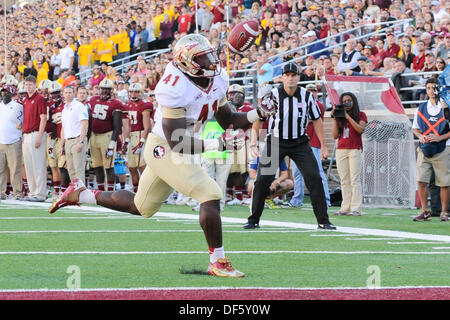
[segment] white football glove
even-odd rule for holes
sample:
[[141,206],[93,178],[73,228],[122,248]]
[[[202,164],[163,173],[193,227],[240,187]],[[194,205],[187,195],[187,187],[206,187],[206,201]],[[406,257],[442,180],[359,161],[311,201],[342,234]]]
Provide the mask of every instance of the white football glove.
[[55,159],[55,157],[53,153],[54,150],[52,149],[54,149],[55,141],[54,139],[51,139],[48,150],[48,154],[50,158]]
[[278,104],[277,100],[271,91],[262,97],[261,104],[256,108],[259,118],[264,119],[272,115],[276,114],[276,113],[278,109]]
[[114,151],[116,147],[116,141],[112,141],[112,139],[109,144],[108,148],[105,155],[107,157],[105,158],[110,158],[114,156]]
[[245,134],[243,130],[235,130],[227,129],[222,135],[219,139],[219,151],[223,151],[228,150],[233,151],[242,149],[245,145]]

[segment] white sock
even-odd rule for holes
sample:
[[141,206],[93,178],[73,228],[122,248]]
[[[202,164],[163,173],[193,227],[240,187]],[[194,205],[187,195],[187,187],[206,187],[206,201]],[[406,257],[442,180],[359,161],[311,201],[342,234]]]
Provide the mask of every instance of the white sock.
[[221,259],[225,259],[225,255],[224,248],[222,247],[218,248],[210,248],[210,263],[214,263],[218,260]]
[[96,198],[94,192],[88,189],[86,189],[81,192],[79,196],[79,201],[80,203],[91,204],[97,204]]

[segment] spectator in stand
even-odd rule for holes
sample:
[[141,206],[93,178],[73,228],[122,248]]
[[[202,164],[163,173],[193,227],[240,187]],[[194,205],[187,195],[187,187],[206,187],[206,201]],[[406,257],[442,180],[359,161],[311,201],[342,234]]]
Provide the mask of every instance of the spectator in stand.
[[81,37],[81,44],[77,51],[78,57],[78,68],[80,72],[83,72],[89,69],[92,63],[92,45],[88,43],[89,39],[85,37]]
[[376,69],[374,60],[368,59],[365,63],[365,75],[376,76],[384,76],[385,74],[377,69]]
[[338,65],[338,71],[340,72],[344,72],[347,70],[351,70],[355,72],[359,72],[360,70],[358,63],[358,58],[362,55],[355,49],[356,47],[356,41],[353,39],[349,39],[346,44],[345,49],[345,50],[340,57]]
[[424,42],[425,49],[427,50],[431,50],[432,46],[432,37],[430,33],[426,32],[425,32],[420,36],[420,40]]
[[418,53],[415,58],[414,58],[412,63],[411,70],[414,72],[418,72],[423,68],[425,61],[425,54],[426,50],[425,43],[421,40],[419,40],[416,44],[416,48],[418,52]]
[[325,56],[323,60],[323,67],[324,65],[326,75],[336,75],[338,74],[337,67],[333,64],[332,59],[332,58]]
[[[423,68],[422,67],[421,72],[427,72],[436,71],[436,69],[435,58],[432,52],[433,51],[426,51],[425,56],[425,60]],[[431,77],[438,77],[438,75],[432,75]],[[424,77],[426,78],[430,77],[425,75]]]
[[213,18],[212,22],[211,29],[216,29],[220,30],[221,23],[224,22],[225,18],[225,13],[224,0],[217,0],[212,10]]
[[172,32],[173,23],[174,22],[170,21],[170,18],[168,14],[164,14],[164,19],[161,21],[160,26],[161,31],[160,42],[160,48],[165,49],[163,48],[168,48],[170,43],[173,41],[173,30]]
[[444,37],[438,37],[438,42],[434,50],[435,50],[434,53],[436,57],[440,57],[446,59],[447,59],[448,53],[449,51],[450,53],[450,33],[446,33]]
[[260,85],[266,82],[272,81],[273,77],[274,70],[272,66],[268,61],[268,54],[264,53],[264,54],[258,56],[257,65],[256,63],[257,73],[257,80],[259,85]]
[[396,38],[394,34],[394,33],[391,32],[386,35],[387,48],[386,49],[381,56],[381,59],[384,60],[384,58],[389,57],[398,56],[399,50],[400,52],[400,47],[396,42]]
[[447,64],[446,65],[445,59],[444,59],[440,57],[439,56],[436,60],[436,71],[442,71],[446,68]]
[[395,68],[394,63],[396,60],[396,59],[388,57],[386,57],[383,62],[383,67],[379,70],[381,71],[386,75],[391,75],[395,72]]
[[[401,91],[402,88],[407,88],[411,87],[418,82],[420,78],[414,75],[410,76],[402,76],[403,73],[412,73],[412,71],[408,68],[403,60],[400,59],[395,62],[395,71],[392,77],[392,81],[402,101],[409,101],[413,100],[413,94],[411,90]],[[411,105],[405,105],[405,107],[411,107]]]
[[101,81],[105,78],[105,74],[101,72],[101,67],[98,65],[94,65],[93,70],[93,74],[91,78],[90,79],[90,84],[91,88],[95,88],[94,87],[99,85]]
[[412,45],[410,41],[404,38],[402,42],[401,43],[401,53],[399,56],[400,59],[405,62],[406,67],[411,68],[415,55],[411,52],[412,48]]
[[59,41],[59,43],[61,47],[60,53],[59,53],[61,61],[60,68],[69,70],[69,72],[73,70],[72,69],[74,65],[75,58],[73,49],[69,46],[68,41],[64,38]]
[[34,68],[33,61],[30,59],[26,61],[26,68],[24,70],[23,74],[24,78],[28,77],[30,75],[37,77],[38,73],[36,69]]
[[[312,55],[317,60],[320,56],[325,55],[329,56],[329,51],[327,50],[322,50],[326,48],[322,41],[321,41],[307,47],[307,53],[308,55]],[[313,31],[309,31],[305,34],[307,37],[307,42],[310,43],[317,41],[317,37],[315,32]]]
[[187,33],[191,28],[191,17],[188,13],[188,9],[186,6],[182,6],[181,9],[181,14],[178,18],[178,31],[180,34]]
[[377,53],[375,54],[375,58],[377,62],[377,66],[380,67],[382,67],[383,61],[383,57],[385,54],[384,45],[384,41],[381,39],[377,39],[376,43],[376,47]]
[[273,48],[269,50],[270,57],[277,56],[275,58],[272,58],[270,63],[273,67],[273,78],[276,78],[282,75],[282,69],[281,65],[284,61],[278,56],[277,57],[278,51],[275,49]]

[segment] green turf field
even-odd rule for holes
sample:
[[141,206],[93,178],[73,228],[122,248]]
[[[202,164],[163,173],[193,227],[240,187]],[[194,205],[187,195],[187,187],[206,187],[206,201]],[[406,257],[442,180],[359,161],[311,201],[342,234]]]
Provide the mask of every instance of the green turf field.
[[239,206],[227,207],[223,213],[224,247],[234,266],[247,274],[244,279],[220,279],[201,274],[191,274],[194,270],[206,271],[209,262],[208,249],[195,212],[186,206],[164,205],[160,213],[149,219],[88,207],[63,209],[52,215],[47,214],[48,203],[34,206],[26,202],[3,201],[0,206],[0,290],[17,289],[64,289],[74,283],[72,276],[77,274],[80,288],[116,288],[221,287],[314,288],[379,286],[383,287],[416,286],[450,286],[448,271],[450,259],[450,223],[434,218],[429,222],[413,222],[411,218],[417,214],[418,210],[380,209],[366,209],[361,217],[332,216],[336,208],[330,210],[331,221],[338,227],[338,231],[321,231],[316,229],[316,222],[311,208],[293,209],[265,209],[260,230],[243,230],[242,225],[249,212],[247,207]]

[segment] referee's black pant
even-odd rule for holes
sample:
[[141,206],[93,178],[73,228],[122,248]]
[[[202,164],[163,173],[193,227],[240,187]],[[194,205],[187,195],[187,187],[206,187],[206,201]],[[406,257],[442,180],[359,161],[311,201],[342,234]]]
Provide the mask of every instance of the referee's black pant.
[[252,196],[251,215],[248,219],[249,223],[258,224],[264,208],[266,198],[270,193],[270,186],[273,181],[280,164],[283,159],[287,156],[296,164],[303,176],[306,186],[309,190],[314,213],[316,217],[318,224],[330,224],[329,219],[324,189],[317,162],[311,149],[308,137],[305,135],[297,139],[281,139],[269,136],[267,139],[265,147],[260,157],[258,172],[254,185]]

